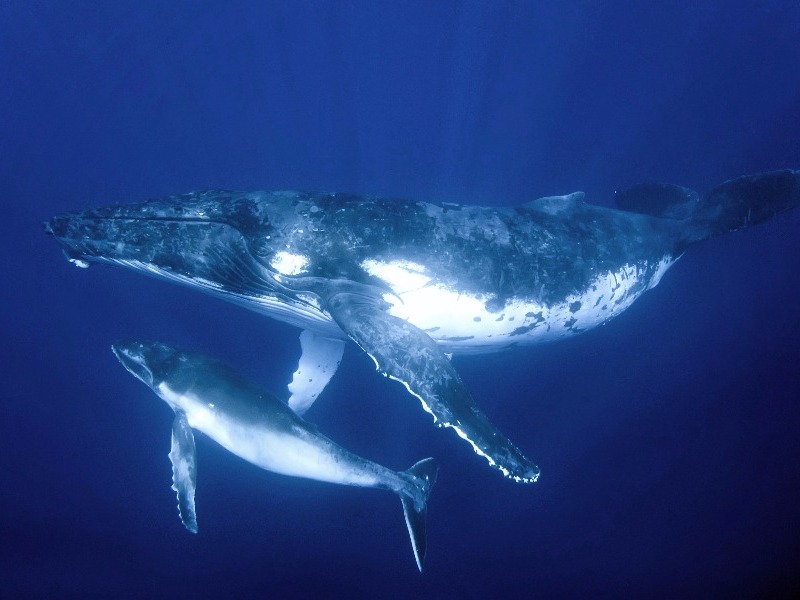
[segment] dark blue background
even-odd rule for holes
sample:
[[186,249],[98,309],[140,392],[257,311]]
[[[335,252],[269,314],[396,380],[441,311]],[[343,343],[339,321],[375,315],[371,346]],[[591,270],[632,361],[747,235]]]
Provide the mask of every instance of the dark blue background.
[[297,330],[192,291],[113,268],[74,269],[40,227],[54,213],[205,188],[334,190],[503,206],[545,195],[584,190],[590,202],[611,205],[613,190],[643,181],[669,181],[703,190],[745,173],[800,166],[800,9],[796,1],[588,2],[37,2],[7,0],[0,4],[0,141],[3,399],[0,431],[0,595],[217,597],[234,593],[263,597],[320,596],[382,597],[727,596],[788,593],[800,579],[800,368],[800,211],[693,248],[650,293],[618,320],[572,341],[476,358],[455,358],[479,405],[543,467],[540,483],[525,487],[503,480],[451,432],[438,431],[403,388],[376,375],[370,360],[349,346],[339,374],[308,416],[338,443],[396,469],[433,454],[443,465],[429,508],[429,554],[425,574],[416,573],[398,501],[389,494],[290,479],[260,471],[199,439],[198,537],[186,533],[178,520],[168,461],[170,410],[115,363],[108,344],[121,337],[151,337],[208,351],[283,394],[298,354]]

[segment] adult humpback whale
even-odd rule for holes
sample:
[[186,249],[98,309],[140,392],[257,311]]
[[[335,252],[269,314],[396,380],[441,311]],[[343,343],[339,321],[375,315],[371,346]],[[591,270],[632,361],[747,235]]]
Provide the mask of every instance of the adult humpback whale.
[[404,472],[396,472],[355,455],[334,443],[272,395],[246,380],[224,364],[198,353],[174,348],[160,342],[128,341],[112,344],[112,350],[124,367],[149,387],[175,411],[172,433],[172,446],[169,455],[173,469],[173,489],[177,492],[180,517],[189,531],[197,533],[195,501],[196,477],[196,461],[193,428],[199,430],[236,455],[266,470],[287,475],[346,485],[383,489],[396,493],[401,500],[407,526],[418,568],[422,572],[426,549],[425,529],[428,497],[437,477],[438,465],[431,457],[420,461]]
[[196,287],[305,329],[301,362],[292,385],[292,407],[306,409],[337,368],[344,339],[350,338],[372,357],[380,371],[405,385],[440,426],[451,427],[494,466],[516,481],[535,482],[540,470],[481,414],[445,354],[492,352],[518,345],[556,339],[585,331],[622,312],[645,291],[655,286],[669,266],[694,242],[763,221],[800,203],[800,171],[784,170],[744,177],[724,183],[703,196],[675,185],[644,184],[617,195],[618,210],[586,204],[582,193],[542,198],[518,206],[495,208],[332,194],[208,191],[54,217],[45,228],[60,241],[69,260],[82,267],[94,262],[116,264]]

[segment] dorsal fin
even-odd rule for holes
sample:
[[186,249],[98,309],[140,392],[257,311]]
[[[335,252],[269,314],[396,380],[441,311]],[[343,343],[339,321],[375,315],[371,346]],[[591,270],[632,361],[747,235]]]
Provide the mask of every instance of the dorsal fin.
[[579,191],[570,194],[559,196],[551,196],[539,198],[525,203],[521,206],[554,215],[574,207],[577,203],[582,203],[585,195],[584,192]]
[[615,202],[618,207],[623,210],[661,218],[684,220],[693,214],[699,200],[698,194],[693,190],[676,185],[659,183],[645,183],[615,193]]

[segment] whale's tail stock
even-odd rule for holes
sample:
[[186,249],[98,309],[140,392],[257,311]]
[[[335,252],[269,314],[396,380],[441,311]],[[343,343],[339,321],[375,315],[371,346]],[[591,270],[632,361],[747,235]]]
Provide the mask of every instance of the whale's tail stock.
[[778,214],[800,205],[800,170],[780,170],[745,176],[725,182],[701,196],[692,190],[671,184],[642,184],[616,194],[615,200],[619,208],[652,216],[685,221],[688,226],[683,230],[682,249],[693,243],[769,220]]

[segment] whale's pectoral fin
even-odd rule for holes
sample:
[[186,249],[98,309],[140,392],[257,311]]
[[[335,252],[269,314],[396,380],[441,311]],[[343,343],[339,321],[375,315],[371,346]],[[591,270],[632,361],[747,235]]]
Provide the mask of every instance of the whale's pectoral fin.
[[496,428],[477,407],[451,363],[430,337],[417,327],[386,312],[387,305],[377,292],[333,291],[325,300],[325,307],[337,323],[376,363],[378,369],[391,378],[404,384],[408,390],[422,402],[423,408],[433,416],[437,425],[452,428],[472,445],[473,449],[506,475],[518,481],[533,482],[538,478],[539,469]]
[[193,433],[189,425],[186,414],[182,411],[177,411],[172,430],[172,442],[169,457],[172,463],[173,479],[172,487],[177,493],[179,514],[183,523],[187,529],[193,533],[197,533],[198,529],[197,525],[195,503],[196,477],[196,451]]
[[336,372],[342,357],[345,344],[345,340],[326,338],[305,329],[300,335],[301,355],[298,366],[288,387],[290,394],[288,403],[294,412],[301,415],[311,406]]

